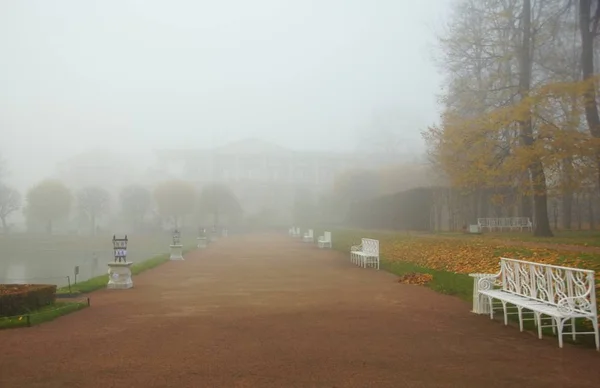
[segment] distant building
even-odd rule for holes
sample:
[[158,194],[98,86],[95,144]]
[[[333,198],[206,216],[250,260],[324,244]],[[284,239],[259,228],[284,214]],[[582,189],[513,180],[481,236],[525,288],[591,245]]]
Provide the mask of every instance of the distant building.
[[153,169],[157,180],[172,178],[185,179],[196,183],[199,188],[212,182],[227,184],[238,197],[246,213],[253,213],[267,208],[281,214],[285,213],[289,219],[295,195],[314,195],[330,192],[333,187],[335,175],[350,168],[371,168],[391,161],[366,156],[356,152],[349,153],[331,152],[296,151],[256,139],[246,139],[211,149],[156,150],[157,167]]

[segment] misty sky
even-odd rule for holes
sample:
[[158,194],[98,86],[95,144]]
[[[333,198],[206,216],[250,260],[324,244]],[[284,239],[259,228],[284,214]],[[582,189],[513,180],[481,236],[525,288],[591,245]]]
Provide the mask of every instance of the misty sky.
[[436,27],[443,15],[447,1],[432,2],[405,0],[232,0],[212,1],[190,0],[0,0],[0,152],[8,158],[13,173],[40,175],[51,173],[55,162],[70,154],[90,148],[111,147],[118,151],[148,151],[154,148],[199,148],[253,136],[298,149],[355,148],[359,129],[367,127],[375,113],[393,111],[406,138],[419,140],[419,130],[437,119],[436,95],[440,79],[431,60]]

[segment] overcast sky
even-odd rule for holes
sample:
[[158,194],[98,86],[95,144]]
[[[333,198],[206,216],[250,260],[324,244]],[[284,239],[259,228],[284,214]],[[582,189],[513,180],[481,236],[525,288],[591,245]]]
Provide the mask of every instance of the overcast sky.
[[394,111],[400,121],[398,130],[408,139],[419,141],[419,130],[437,119],[436,95],[440,79],[431,61],[435,33],[449,0],[432,2],[412,0],[229,0],[214,1],[188,0],[0,0],[0,152],[8,158],[13,173],[41,175],[48,173],[59,158],[93,147],[111,147],[118,151],[147,151],[155,148],[202,147],[253,136],[298,149],[355,148],[359,129],[367,127],[375,113]]

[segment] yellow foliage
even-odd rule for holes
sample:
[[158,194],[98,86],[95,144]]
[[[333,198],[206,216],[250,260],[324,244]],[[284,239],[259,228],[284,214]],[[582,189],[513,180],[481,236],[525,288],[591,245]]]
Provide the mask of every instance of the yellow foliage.
[[433,280],[433,275],[420,273],[410,272],[412,273],[407,273],[403,275],[398,279],[399,283],[418,285],[424,285],[428,283]]
[[381,245],[381,254],[389,261],[396,261],[409,262],[425,268],[463,274],[476,273],[498,273],[500,257],[508,257],[541,263],[593,269],[594,265],[600,267],[600,262],[584,261],[578,257],[576,252],[567,252],[546,248],[520,248],[512,247],[482,239],[427,238],[423,237],[397,240]]
[[[571,83],[552,83],[531,91],[528,97],[514,104],[494,109],[477,116],[464,116],[449,110],[443,115],[440,127],[429,128],[424,135],[432,155],[437,162],[448,175],[455,186],[468,188],[479,187],[513,187],[517,185],[534,161],[541,161],[548,174],[548,178],[554,186],[564,184],[560,179],[553,179],[552,174],[557,175],[566,158],[573,158],[573,178],[566,183],[572,186],[581,186],[596,174],[595,155],[600,146],[600,140],[591,136],[585,128],[581,128],[580,123],[584,108],[583,95],[590,82],[598,81],[596,79]],[[533,144],[527,146],[520,134],[520,125],[530,120],[533,126]],[[524,193],[529,194],[530,185],[518,185]]]

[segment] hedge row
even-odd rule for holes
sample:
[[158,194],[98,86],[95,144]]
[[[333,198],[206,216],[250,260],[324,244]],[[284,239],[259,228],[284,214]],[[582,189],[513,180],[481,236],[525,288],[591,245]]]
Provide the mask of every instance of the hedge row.
[[38,309],[44,306],[53,304],[56,299],[56,285],[32,284],[5,284],[0,286],[0,317],[5,316],[12,316],[21,314]]
[[371,229],[406,230],[421,230],[425,231],[430,229],[430,217],[431,207],[433,203],[433,188],[416,188],[410,190],[376,198],[357,202],[352,205],[347,216],[347,220],[350,224],[360,228]]

